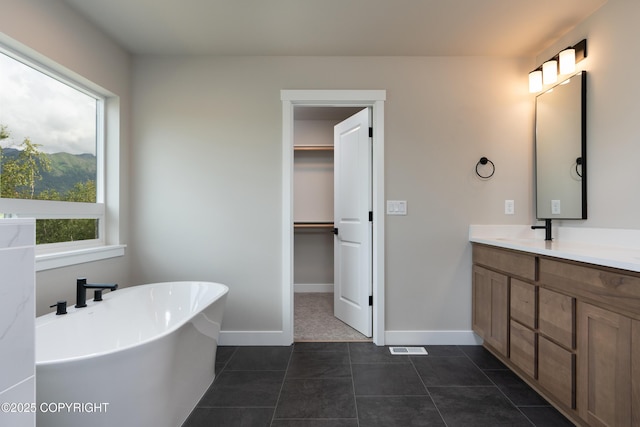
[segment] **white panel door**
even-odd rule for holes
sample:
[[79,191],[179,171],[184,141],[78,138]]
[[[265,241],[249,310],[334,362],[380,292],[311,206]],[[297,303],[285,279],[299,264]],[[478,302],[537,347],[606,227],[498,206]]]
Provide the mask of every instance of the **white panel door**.
[[369,219],[369,213],[372,209],[371,183],[372,153],[371,137],[369,137],[370,119],[370,109],[367,108],[335,126],[334,131],[334,220],[336,231],[334,250],[334,315],[339,319],[369,338],[372,336],[372,308],[369,304],[369,298],[372,294],[372,224]]

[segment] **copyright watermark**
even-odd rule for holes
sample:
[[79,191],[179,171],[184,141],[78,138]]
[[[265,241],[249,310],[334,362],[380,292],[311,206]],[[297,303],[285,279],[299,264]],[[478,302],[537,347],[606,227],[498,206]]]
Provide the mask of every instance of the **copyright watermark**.
[[20,402],[4,402],[0,404],[0,413],[33,413],[37,412],[48,413],[107,413],[109,402],[45,402],[37,404],[33,402],[28,402],[24,403]]

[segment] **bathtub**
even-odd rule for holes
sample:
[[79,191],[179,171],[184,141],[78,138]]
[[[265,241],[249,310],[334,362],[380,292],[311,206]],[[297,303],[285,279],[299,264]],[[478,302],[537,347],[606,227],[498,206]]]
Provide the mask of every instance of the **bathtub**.
[[104,293],[102,302],[87,301],[87,308],[76,309],[70,301],[67,315],[57,316],[53,313],[36,318],[36,385],[37,425],[42,427],[73,426],[112,427],[145,426],[154,427],[180,427],[213,381],[217,344],[228,288],[222,284],[203,282],[171,282],[137,286]]

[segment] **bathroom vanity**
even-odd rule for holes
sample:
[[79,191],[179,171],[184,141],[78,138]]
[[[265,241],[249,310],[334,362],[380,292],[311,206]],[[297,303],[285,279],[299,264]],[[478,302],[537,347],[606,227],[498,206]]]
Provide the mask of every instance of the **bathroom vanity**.
[[574,422],[584,426],[640,426],[640,250],[629,246],[605,245],[560,238],[550,243],[538,237],[491,237],[474,235],[472,230],[470,237],[473,254],[473,330],[484,339],[484,346]]

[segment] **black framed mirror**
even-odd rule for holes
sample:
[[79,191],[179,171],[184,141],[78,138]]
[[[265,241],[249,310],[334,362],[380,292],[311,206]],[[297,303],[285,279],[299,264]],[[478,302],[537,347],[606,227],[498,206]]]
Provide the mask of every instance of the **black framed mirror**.
[[536,97],[535,146],[536,218],[541,219],[587,219],[587,202],[586,103],[586,72],[582,71]]

